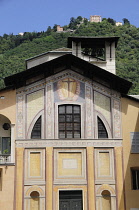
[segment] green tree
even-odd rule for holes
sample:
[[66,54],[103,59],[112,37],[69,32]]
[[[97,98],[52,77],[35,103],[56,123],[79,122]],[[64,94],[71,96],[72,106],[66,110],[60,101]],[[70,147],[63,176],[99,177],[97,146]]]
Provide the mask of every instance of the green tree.
[[130,21],[126,18],[123,18],[123,21],[124,25],[130,25]]
[[48,36],[51,34],[51,26],[48,26],[46,33]]
[[111,18],[108,18],[107,21],[113,25],[115,25],[116,21]]

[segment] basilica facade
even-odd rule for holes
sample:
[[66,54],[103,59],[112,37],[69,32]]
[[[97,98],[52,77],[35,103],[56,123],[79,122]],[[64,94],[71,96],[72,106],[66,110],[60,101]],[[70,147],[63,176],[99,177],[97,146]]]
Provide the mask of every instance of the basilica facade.
[[42,54],[26,60],[26,70],[20,73],[5,78],[5,82],[6,88],[0,91],[0,127],[1,131],[0,148],[0,209],[7,210],[108,210],[139,210],[139,204],[138,200],[139,192],[139,108],[139,98],[127,95],[132,84],[116,75],[115,60],[115,50],[119,37],[68,37],[68,48],[62,48]]

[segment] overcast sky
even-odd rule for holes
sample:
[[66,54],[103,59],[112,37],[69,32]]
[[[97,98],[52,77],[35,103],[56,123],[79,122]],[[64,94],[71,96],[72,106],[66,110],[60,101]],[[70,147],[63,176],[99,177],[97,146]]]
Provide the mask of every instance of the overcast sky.
[[122,18],[127,18],[133,26],[139,27],[139,0],[118,0],[116,1],[108,0],[66,0],[11,0],[0,0],[0,35],[1,37],[4,33],[8,34],[12,33],[16,35],[20,32],[46,31],[48,26],[52,27],[56,24],[63,26],[69,24],[71,17],[81,16],[89,19],[90,15],[99,15],[103,18],[109,18],[109,17],[113,19],[117,22],[122,22]]

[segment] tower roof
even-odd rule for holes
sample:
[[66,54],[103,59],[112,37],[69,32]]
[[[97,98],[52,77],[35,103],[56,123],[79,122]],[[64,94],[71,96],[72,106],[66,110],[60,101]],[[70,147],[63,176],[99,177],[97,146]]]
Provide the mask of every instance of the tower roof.
[[78,36],[74,37],[68,37],[68,42],[67,46],[68,48],[72,48],[72,41],[76,42],[77,43],[81,42],[81,47],[83,48],[87,47],[85,48],[97,47],[95,46],[102,48],[106,47],[105,46],[105,42],[107,41],[113,43],[111,42],[115,42],[115,46],[117,46],[117,44],[119,37],[94,37],[90,36],[92,37],[86,36]]

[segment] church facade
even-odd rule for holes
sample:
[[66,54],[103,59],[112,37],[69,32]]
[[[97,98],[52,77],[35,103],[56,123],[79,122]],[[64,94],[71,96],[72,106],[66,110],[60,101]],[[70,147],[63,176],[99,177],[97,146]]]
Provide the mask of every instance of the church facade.
[[26,71],[5,78],[6,88],[0,91],[0,122],[1,126],[0,153],[0,197],[0,209],[7,210],[91,210],[139,210],[138,198],[139,194],[139,164],[138,160],[139,154],[139,99],[127,95],[131,85],[131,83],[117,76],[115,68],[115,48],[117,45],[118,37],[69,37],[68,42],[68,48],[63,48],[42,54],[38,56],[26,60]]

